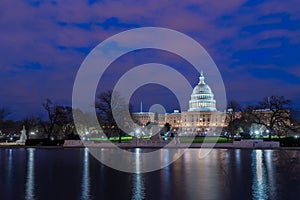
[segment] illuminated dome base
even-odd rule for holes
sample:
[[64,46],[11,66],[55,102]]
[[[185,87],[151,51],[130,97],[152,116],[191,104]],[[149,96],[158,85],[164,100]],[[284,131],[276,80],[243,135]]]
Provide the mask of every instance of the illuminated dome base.
[[197,86],[196,85],[191,96],[191,100],[189,102],[189,110],[187,111],[216,111],[216,102],[214,98],[214,95],[211,89],[204,81],[205,77],[204,78],[203,74],[202,72],[199,78],[199,82]]

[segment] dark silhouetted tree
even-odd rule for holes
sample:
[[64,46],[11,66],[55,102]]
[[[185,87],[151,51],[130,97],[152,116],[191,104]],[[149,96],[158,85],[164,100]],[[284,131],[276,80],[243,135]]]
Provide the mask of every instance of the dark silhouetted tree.
[[50,99],[46,99],[44,103],[42,105],[45,110],[47,113],[48,120],[47,122],[43,122],[42,124],[44,131],[46,134],[48,138],[50,138],[54,131],[55,125],[57,122],[57,120],[58,116],[56,112],[55,106]]
[[74,134],[75,130],[75,126],[73,121],[72,108],[73,107],[65,106],[56,106],[55,108],[57,117],[56,124],[58,127],[58,131],[65,137],[63,138],[67,138],[69,134]]
[[241,131],[241,129],[244,129],[240,126],[245,126],[245,120],[243,107],[237,102],[235,101],[230,101],[228,104],[226,120],[226,123],[229,125],[224,129],[227,130],[228,136],[228,140],[230,136],[232,137]]
[[45,133],[46,133],[48,138],[50,138],[52,134],[53,135],[62,135],[62,137],[67,137],[67,135],[73,133],[75,129],[74,123],[73,121],[72,108],[67,106],[56,105],[52,103],[51,99],[46,99],[46,100],[42,105],[45,110],[47,113],[48,121],[42,123],[43,128]]
[[249,114],[249,120],[253,121],[252,122],[263,126],[268,130],[269,134],[269,139],[271,139],[272,135],[278,135],[278,136],[286,134],[292,127],[291,126],[291,105],[290,107],[291,100],[287,99],[282,96],[272,96],[270,97],[266,97],[256,105],[252,106],[248,106],[247,111],[248,116]]
[[[128,108],[129,109],[128,113],[131,113],[131,106],[126,104],[124,100],[118,92],[114,92],[114,94],[112,90],[108,90],[110,91],[103,92],[98,96],[95,105],[99,122],[103,130],[107,137],[108,139],[112,136],[119,136],[119,142],[120,144],[122,140],[122,136],[132,131],[131,129],[132,125],[130,125],[130,121],[132,121],[131,115],[130,117],[126,116],[126,112]],[[115,117],[113,114],[113,110],[115,111],[116,115]],[[121,124],[117,124],[118,121]]]
[[24,125],[27,131],[27,134],[31,133],[29,132],[34,132],[41,129],[42,127],[42,119],[39,117],[33,116],[29,116],[27,117],[21,121],[21,124],[23,127]]

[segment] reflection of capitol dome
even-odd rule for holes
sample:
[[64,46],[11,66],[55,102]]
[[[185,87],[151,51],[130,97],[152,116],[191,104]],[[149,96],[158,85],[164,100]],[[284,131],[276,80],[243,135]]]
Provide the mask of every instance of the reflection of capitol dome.
[[202,72],[199,78],[199,82],[197,86],[193,89],[193,92],[191,96],[191,100],[189,102],[189,110],[187,111],[216,111],[216,102],[214,99],[214,95],[212,92],[210,87],[206,84],[205,85],[204,79],[205,79]]

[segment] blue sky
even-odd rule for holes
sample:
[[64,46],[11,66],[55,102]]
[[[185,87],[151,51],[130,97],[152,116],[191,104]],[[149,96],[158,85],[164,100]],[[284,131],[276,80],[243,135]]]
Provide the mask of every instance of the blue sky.
[[[48,97],[56,103],[70,105],[74,80],[78,69],[90,50],[107,38],[122,31],[137,27],[154,26],[170,28],[186,34],[204,46],[219,68],[225,84],[228,100],[233,99],[245,104],[258,101],[266,96],[274,95],[282,95],[292,100],[294,105],[300,110],[300,9],[298,0],[276,0],[262,1],[254,0],[246,1],[240,0],[218,1],[201,0],[171,1],[162,0],[158,1],[96,1],[83,1],[63,0],[59,1],[35,0],[20,1],[16,0],[2,0],[0,4],[0,51],[1,55],[0,64],[0,106],[9,108],[14,118],[20,118],[30,115],[36,115],[44,113],[40,104]],[[137,52],[118,62],[129,67],[140,63],[144,63],[152,59],[171,65],[180,70],[192,84],[196,84],[198,80],[196,73],[187,66],[188,64],[174,56],[161,53],[145,52],[144,56]],[[117,78],[122,71],[117,67],[112,67],[110,74],[111,81]],[[161,90],[159,99],[163,102],[172,97],[169,92]],[[142,93],[136,95],[136,102],[143,100],[145,108],[150,107],[153,102],[142,99]],[[169,110],[177,105],[168,102]],[[114,82],[107,82],[107,87]]]

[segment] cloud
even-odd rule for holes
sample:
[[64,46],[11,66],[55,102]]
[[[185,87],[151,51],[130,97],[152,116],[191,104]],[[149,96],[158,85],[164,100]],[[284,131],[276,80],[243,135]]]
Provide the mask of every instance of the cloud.
[[[288,94],[294,92],[298,82],[290,83],[288,74],[293,73],[299,77],[299,68],[300,18],[298,0],[249,1],[241,0],[217,1],[202,0],[170,1],[165,0],[155,1],[107,1],[39,0],[20,1],[16,0],[2,0],[0,4],[0,33],[1,42],[0,49],[1,55],[0,64],[1,76],[0,83],[3,89],[0,93],[0,104],[13,104],[17,101],[36,102],[49,96],[61,101],[70,102],[73,82],[76,73],[81,63],[90,50],[103,40],[121,31],[136,27],[151,26],[157,26],[171,28],[189,35],[203,45],[218,65],[227,85],[230,96],[240,98],[235,94],[240,94],[244,100],[257,98],[260,96],[244,80],[249,78],[255,86],[266,85],[278,89],[278,93]],[[259,87],[260,93],[268,93],[269,87]],[[193,79],[195,75],[187,72],[187,76]],[[280,86],[270,86],[271,80]],[[265,70],[266,66],[275,70]],[[185,66],[180,67],[184,70]]]

